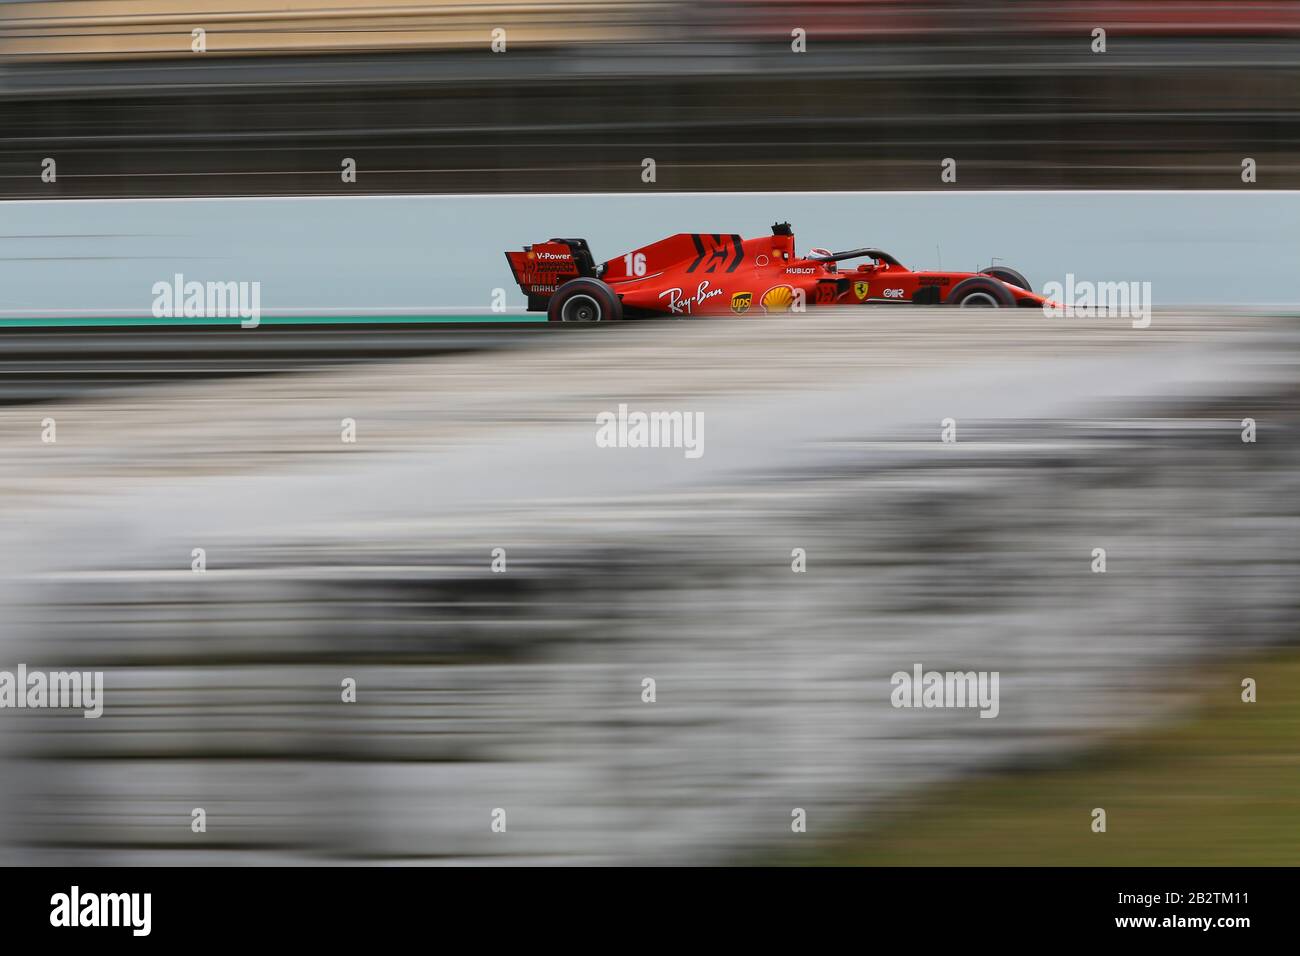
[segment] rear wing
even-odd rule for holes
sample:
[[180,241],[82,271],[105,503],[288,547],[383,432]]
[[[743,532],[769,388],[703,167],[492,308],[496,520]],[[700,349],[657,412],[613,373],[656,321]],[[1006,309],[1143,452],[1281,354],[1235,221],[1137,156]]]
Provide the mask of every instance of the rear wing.
[[529,311],[546,311],[549,298],[565,281],[580,276],[595,277],[597,272],[586,239],[551,239],[546,242],[525,246],[522,251],[509,251],[505,253],[515,281],[527,297]]

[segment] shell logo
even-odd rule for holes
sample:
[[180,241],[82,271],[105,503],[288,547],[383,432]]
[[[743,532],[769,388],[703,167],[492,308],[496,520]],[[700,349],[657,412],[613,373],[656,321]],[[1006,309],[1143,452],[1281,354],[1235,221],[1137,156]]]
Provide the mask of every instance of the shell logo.
[[785,312],[789,310],[794,300],[794,288],[789,285],[779,285],[770,289],[763,294],[760,301],[766,312]]

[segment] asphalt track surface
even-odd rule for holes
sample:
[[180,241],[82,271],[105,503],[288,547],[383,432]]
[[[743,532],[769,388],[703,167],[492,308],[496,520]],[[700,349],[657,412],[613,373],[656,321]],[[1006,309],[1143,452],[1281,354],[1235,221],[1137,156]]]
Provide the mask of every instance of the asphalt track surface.
[[[1111,320],[1054,323],[1023,311],[906,309],[774,319],[625,324],[518,338],[534,346],[341,365],[296,374],[173,382],[85,394],[57,404],[58,444],[45,444],[33,408],[0,407],[0,650],[7,660],[107,670],[104,720],[52,712],[5,724],[0,739],[0,862],[184,863],[729,861],[808,848],[789,828],[791,807],[807,808],[817,839],[874,822],[962,775],[1085,751],[1101,736],[1161,720],[1197,661],[1295,642],[1297,323],[1263,316],[1157,314],[1148,330]],[[1002,673],[1000,716],[892,709],[888,675],[916,664]],[[598,447],[593,416],[622,404],[703,414],[704,453]],[[1109,574],[1089,573],[1089,552],[1099,544],[1110,550]],[[491,808],[509,807],[509,837],[489,831]],[[189,810],[207,808],[210,832],[192,840]],[[358,705],[339,703],[343,677],[358,680]],[[489,570],[493,548],[509,550],[509,573]],[[808,550],[808,573],[790,573],[794,546]],[[1259,443],[1240,440],[1245,416],[1259,420]],[[641,702],[643,677],[657,678],[658,703]],[[959,421],[956,444],[938,439],[946,416]],[[358,423],[357,444],[339,441],[345,418]],[[192,548],[206,548],[206,573],[192,573]]]

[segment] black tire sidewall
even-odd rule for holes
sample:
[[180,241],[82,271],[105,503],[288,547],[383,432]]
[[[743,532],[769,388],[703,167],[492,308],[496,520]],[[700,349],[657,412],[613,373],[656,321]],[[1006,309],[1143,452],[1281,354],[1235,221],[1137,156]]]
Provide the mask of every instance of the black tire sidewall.
[[964,299],[970,294],[976,292],[987,293],[997,300],[999,308],[1013,308],[1015,303],[1014,297],[1008,289],[998,279],[981,275],[968,278],[959,283],[951,290],[945,304],[952,306],[960,307]]
[[1006,266],[994,266],[981,271],[980,275],[988,275],[1002,280],[1030,292],[1034,291],[1025,276],[1016,270]]
[[548,302],[547,312],[548,322],[562,322],[561,314],[565,303],[575,295],[586,295],[597,301],[601,309],[601,316],[598,322],[618,321],[622,317],[620,303],[613,291],[604,283],[594,279],[580,277],[570,280],[559,287]]

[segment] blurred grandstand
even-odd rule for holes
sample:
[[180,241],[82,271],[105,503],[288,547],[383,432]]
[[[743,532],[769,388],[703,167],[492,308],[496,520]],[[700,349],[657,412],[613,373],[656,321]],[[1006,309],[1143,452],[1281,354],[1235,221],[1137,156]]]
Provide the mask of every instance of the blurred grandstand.
[[[1270,2],[897,2],[602,0],[434,3],[402,0],[49,0],[0,4],[0,195],[11,197],[304,193],[340,190],[340,159],[356,158],[360,173],[353,192],[638,190],[643,157],[656,159],[660,190],[938,188],[940,159],[959,158],[961,187],[1237,187],[1244,156],[1258,161],[1260,186],[1300,186],[1293,130],[1300,79],[1300,3]],[[41,182],[41,159],[58,159],[57,182]],[[792,51],[792,30],[806,30],[807,52]],[[506,52],[492,51],[493,30],[505,30]],[[1106,53],[1093,52],[1096,28],[1106,30]],[[203,52],[194,52],[194,30],[203,30]]]

